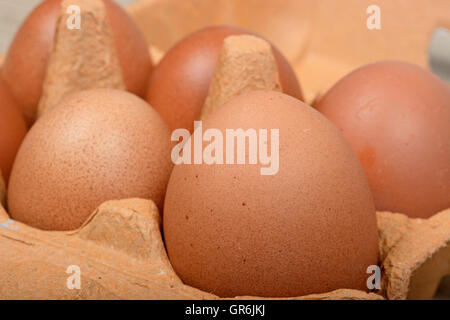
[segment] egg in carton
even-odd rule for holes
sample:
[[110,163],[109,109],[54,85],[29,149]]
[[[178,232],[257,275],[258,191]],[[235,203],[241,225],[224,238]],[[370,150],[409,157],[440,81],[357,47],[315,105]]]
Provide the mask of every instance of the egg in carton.
[[[138,199],[106,202],[98,208],[80,229],[70,232],[48,232],[35,229],[10,219],[6,211],[0,208],[0,241],[3,247],[0,268],[2,275],[0,297],[4,298],[107,299],[217,299],[218,297],[184,285],[174,272],[167,257],[161,237],[159,212],[151,201]],[[426,220],[410,219],[403,215],[384,212],[377,213],[380,241],[380,252],[381,264],[384,270],[382,289],[379,293],[390,299],[419,298],[431,298],[442,278],[449,273],[450,211],[446,210]],[[246,90],[258,88],[258,83],[239,83],[228,88],[227,93],[213,90],[228,75],[226,62],[219,62],[204,110],[206,114],[218,103]],[[343,289],[332,292],[301,297],[297,299],[382,299],[381,295],[354,290]],[[83,281],[80,289],[76,291],[77,283],[70,275],[81,271]],[[277,90],[276,78],[269,71],[268,76],[273,89]],[[270,67],[263,70],[274,70]]]
[[[6,299],[155,299],[220,299],[216,296],[184,285],[175,273],[169,262],[161,236],[161,219],[157,208],[152,201],[140,199],[105,202],[92,214],[79,230],[67,232],[54,232],[42,231],[10,219],[2,207],[0,212],[1,220],[0,239],[3,248],[0,266],[3,275],[0,296]],[[380,254],[385,270],[382,292],[389,298],[428,298],[432,296],[440,280],[449,270],[442,267],[449,258],[448,249],[450,238],[448,221],[450,212],[448,210],[428,220],[408,219],[405,215],[378,212],[378,222],[380,238]],[[230,77],[242,78],[229,67],[238,63],[249,64],[252,56],[233,48],[235,41],[264,41],[251,36],[227,37],[205,104],[205,113],[232,96],[267,84],[275,89],[279,87],[273,60],[266,60],[258,53],[258,70],[264,71],[266,81],[230,81]],[[382,295],[349,289],[342,289],[331,292],[291,298],[289,299],[382,299]],[[418,241],[417,256],[411,256],[411,238]],[[261,299],[257,297],[235,297],[245,299]],[[423,241],[424,236],[436,241]],[[79,282],[75,281],[77,273],[81,276]],[[234,61],[236,55],[240,57],[238,62]],[[223,91],[216,88],[228,88]]]
[[[444,0],[436,1],[431,8],[426,0],[413,0],[406,8],[401,1],[380,0],[375,7],[371,1],[347,0],[343,3],[330,0],[309,1],[305,0],[271,1],[273,0],[257,1],[220,0],[213,3],[208,1],[197,1],[194,6],[191,1],[179,2],[172,0],[141,0],[129,6],[128,10],[143,31],[155,61],[159,61],[172,45],[193,31],[212,25],[232,24],[253,30],[264,36],[279,48],[288,59],[295,70],[302,86],[305,100],[312,105],[337,81],[347,74],[363,65],[386,59],[411,62],[429,70],[429,47],[433,33],[439,27],[450,28],[450,19],[446,14],[450,9],[450,3]],[[370,28],[369,23],[374,14],[379,14],[380,21],[379,28]],[[421,219],[407,219],[403,221],[417,221],[411,225],[421,225]],[[437,285],[440,281],[431,281],[430,289]],[[441,214],[439,221],[445,220],[446,214]],[[445,273],[437,272],[436,278],[440,278]],[[162,29],[168,31],[163,35],[158,31]],[[426,17],[421,14],[425,9],[428,13]],[[450,290],[446,284],[446,293],[450,295]],[[447,262],[444,258],[442,265],[444,269]],[[416,257],[419,265],[422,258]],[[384,217],[383,213],[378,213],[378,217]],[[419,293],[410,297],[421,297]],[[401,297],[406,298],[406,292]],[[433,296],[428,292],[427,297]],[[386,258],[382,253],[381,258]]]
[[[0,254],[0,265],[1,277],[0,295],[1,299],[220,299],[216,296],[184,285],[172,269],[163,244],[160,231],[161,220],[156,206],[151,200],[135,199],[106,202],[98,208],[79,230],[68,232],[51,232],[38,230],[10,219],[4,209],[0,207],[0,242],[3,249]],[[372,293],[360,292],[356,290],[339,290],[329,293],[306,296],[298,299],[382,299],[382,297]],[[78,274],[81,280],[75,280]],[[246,299],[255,297],[237,297]]]
[[[131,199],[127,200],[107,202],[99,207],[79,230],[67,232],[42,231],[11,219],[2,207],[0,213],[0,241],[5,249],[2,253],[0,268],[2,275],[0,296],[5,299],[182,299],[219,299],[219,297],[184,285],[174,272],[167,257],[160,230],[160,216],[157,208],[151,200]],[[214,82],[217,86],[211,85],[211,93],[207,101],[204,114],[211,112],[218,103],[222,103],[234,95],[258,88],[269,88],[278,91],[280,87],[278,73],[270,46],[264,40],[251,36],[243,36],[226,39]],[[341,289],[329,293],[317,294],[291,299],[382,299],[380,295],[349,289]],[[254,81],[232,81],[240,77],[234,70],[243,70],[253,65],[254,74],[263,74]],[[229,68],[237,64],[243,65],[243,69]],[[257,299],[257,297],[236,297],[244,299]],[[255,52],[255,43],[259,46],[260,50]],[[242,45],[249,42],[250,46]]]
[[[0,206],[0,243],[3,249],[0,253],[0,269],[2,276],[0,280],[0,298],[5,299],[220,299],[218,297],[183,284],[170,265],[161,236],[161,219],[156,205],[151,200],[137,199],[104,202],[79,230],[67,232],[56,232],[42,231],[10,219],[4,209]],[[449,209],[427,220],[409,219],[405,215],[382,212],[377,213],[380,238],[380,252],[384,269],[382,293],[389,299],[427,299],[432,297],[439,282],[444,275],[449,274],[450,244]],[[340,289],[332,292],[289,298],[303,300],[337,299],[370,300],[384,299],[382,295],[349,289]],[[263,299],[247,296],[236,299]],[[416,253],[411,254],[412,249],[417,249]]]
[[[327,0],[245,0],[190,1],[164,0],[141,0],[129,5],[128,11],[140,27],[148,43],[152,44],[152,51],[158,59],[175,43],[194,31],[213,25],[234,25],[250,29],[264,36],[282,52],[292,65],[296,72],[304,93],[306,102],[311,103],[345,75],[361,66],[381,60],[399,60],[413,63],[424,68],[429,68],[428,48],[434,31],[439,27],[450,29],[450,20],[448,15],[450,4],[445,0],[436,0],[431,7],[428,0],[411,0],[406,7],[403,1],[380,0],[375,3],[369,0],[347,0],[343,1]],[[370,25],[379,17],[379,27]]]
[[24,22],[16,34],[4,59],[1,73],[26,119],[29,126],[41,115],[69,94],[85,89],[110,88],[125,90],[142,97],[145,93],[148,77],[153,67],[144,38],[136,25],[125,11],[112,0],[48,0],[37,6]]

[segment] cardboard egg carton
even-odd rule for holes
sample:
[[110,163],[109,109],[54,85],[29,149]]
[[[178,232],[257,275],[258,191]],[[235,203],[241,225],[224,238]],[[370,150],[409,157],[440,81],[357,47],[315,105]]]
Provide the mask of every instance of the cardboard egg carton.
[[[103,88],[111,88],[125,90],[126,86],[121,70],[118,54],[115,49],[114,38],[110,23],[106,23],[107,19],[107,11],[103,2],[98,0],[62,0],[60,13],[56,28],[56,33],[52,49],[49,57],[48,64],[38,108],[38,117],[59,102],[62,98],[70,93],[86,89]],[[80,19],[84,26],[75,32],[67,27],[67,20],[70,12],[69,7],[76,5],[81,8]]]
[[[68,232],[54,232],[42,231],[10,219],[6,211],[0,206],[0,297],[4,299],[220,299],[214,295],[183,284],[170,265],[161,235],[161,219],[157,208],[151,200],[129,199],[106,202],[97,208],[80,229]],[[212,2],[205,0],[198,0],[194,6],[190,1],[160,0],[149,0],[136,3],[129,10],[141,27],[151,44],[150,53],[157,62],[170,46],[186,33],[207,25],[217,23],[237,24],[253,29],[274,40],[299,72],[300,79],[311,102],[320,91],[314,89],[325,90],[337,76],[367,62],[351,56],[346,63],[339,62],[340,47],[336,48],[336,59],[326,58],[309,41],[321,33],[310,25],[310,16],[326,9],[327,1],[282,1],[272,1],[249,0],[244,2],[231,0]],[[389,299],[431,299],[442,279],[450,273],[450,208],[428,219],[411,219],[404,215],[385,212],[377,212],[380,265],[383,272],[381,278],[381,289],[375,293],[371,293],[343,288],[332,292],[315,294],[287,299],[362,299],[366,300]],[[212,101],[218,103],[229,96],[252,88],[253,83],[241,83],[229,86],[229,94],[214,91],[214,83],[224,81],[227,77],[219,74],[229,74],[226,62],[233,58],[222,52],[209,95],[209,105]],[[416,53],[395,46],[391,50],[419,64],[422,52]],[[369,49],[365,60],[386,58]],[[425,44],[413,37],[405,43],[413,45]],[[4,186],[0,178],[0,199],[4,198]],[[293,31],[283,33],[283,28],[298,31],[295,41]],[[264,62],[259,61],[261,70],[273,70],[264,66]],[[262,299],[258,297],[236,297],[236,299]],[[251,5],[255,6],[258,1],[258,10],[249,10]],[[308,68],[316,70],[317,74],[305,72]],[[380,43],[376,43],[379,52],[383,53]],[[272,79],[274,74],[268,73],[266,79]],[[447,3],[442,2],[442,11]],[[295,16],[304,14],[304,19]],[[346,12],[347,7],[339,9]],[[355,0],[346,1],[355,4]],[[379,1],[388,6],[388,2]],[[416,0],[424,5],[424,1]]]
[[402,214],[397,214],[386,212],[377,212],[377,219],[379,234],[379,250],[381,265],[384,270],[382,294],[389,299],[432,299],[443,278],[450,275],[450,208],[427,219],[412,219]]
[[[161,236],[161,219],[156,205],[151,200],[129,199],[127,200],[109,201],[99,206],[80,229],[68,232],[56,232],[42,231],[10,219],[4,209],[0,206],[0,274],[0,298],[5,299],[220,299],[214,295],[183,284],[171,267]],[[394,299],[416,298],[425,299],[431,298],[442,276],[450,273],[450,210],[446,210],[427,220],[410,219],[403,215],[384,212],[377,212],[380,237],[380,254],[385,272],[382,277],[382,289],[379,294],[347,289],[342,289],[327,293],[288,298],[301,300],[332,299],[376,300],[385,298]],[[78,272],[80,278],[79,287],[74,277]],[[262,299],[248,296],[235,299]]]
[[[168,259],[161,236],[161,221],[156,205],[149,200],[131,199],[103,203],[79,230],[68,232],[51,232],[38,230],[10,219],[4,209],[0,206],[0,274],[0,298],[5,299],[220,299],[216,296],[184,285],[174,272]],[[351,290],[339,290],[329,293],[305,296],[293,299],[383,299],[379,295]],[[80,288],[76,289],[76,281],[71,284],[71,274],[78,271],[81,279]],[[255,297],[236,297],[240,299],[252,299]]]

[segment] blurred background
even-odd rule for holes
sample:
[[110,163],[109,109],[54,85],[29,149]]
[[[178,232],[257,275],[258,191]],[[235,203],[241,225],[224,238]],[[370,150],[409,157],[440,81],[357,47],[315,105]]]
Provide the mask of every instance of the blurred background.
[[[8,49],[10,43],[16,31],[22,22],[25,18],[32,10],[36,6],[42,1],[40,0],[0,0],[0,53],[5,53]],[[135,0],[117,0],[115,1],[123,6],[126,6],[137,1]]]

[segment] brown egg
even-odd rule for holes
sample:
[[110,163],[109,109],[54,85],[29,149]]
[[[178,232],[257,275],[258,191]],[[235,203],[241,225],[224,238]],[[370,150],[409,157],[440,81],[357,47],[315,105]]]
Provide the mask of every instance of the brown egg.
[[[188,36],[182,40],[167,52],[155,69],[150,78],[147,96],[147,100],[161,115],[172,130],[179,128],[186,128],[192,132],[193,126],[193,121],[199,119],[202,107],[207,96],[210,82],[213,75],[223,40],[230,35],[249,34],[254,34],[253,32],[242,28],[230,26],[215,26],[203,29]],[[279,68],[280,82],[284,92],[298,99],[302,99],[302,93],[296,76],[292,68],[279,50],[273,47],[274,54]]]
[[1,171],[0,172],[0,210],[3,208],[1,207],[6,205],[5,204],[6,188]]
[[34,227],[47,230],[70,230],[79,227],[98,205],[107,200],[130,198],[135,197],[152,199],[161,209],[167,184],[172,167],[170,156],[171,143],[169,129],[157,113],[143,100],[127,92],[108,89],[99,89],[73,94],[53,110],[42,117],[36,122],[25,139],[19,151],[12,171],[8,193],[8,203],[11,217]]
[[[176,164],[170,178],[166,196],[163,222],[166,245],[171,263],[184,283],[224,297],[244,295],[277,297],[298,296],[329,291],[340,288],[350,288],[366,290],[367,266],[377,264],[378,240],[374,204],[362,167],[352,149],[335,127],[318,112],[300,101],[282,93],[267,91],[253,91],[236,97],[217,109],[203,124],[203,134],[208,129],[216,128],[222,133],[225,145],[226,129],[279,129],[279,171],[274,169],[271,175],[262,175],[261,169],[273,165],[248,164]],[[267,145],[275,163],[276,140],[269,131]],[[229,155],[223,150],[224,158]]]
[[[34,9],[18,31],[10,47],[4,62],[3,74],[26,119],[28,124],[32,124],[36,116],[38,103],[41,95],[49,58],[54,40],[57,21],[60,14],[61,0],[46,0]],[[107,14],[113,33],[125,83],[128,91],[143,97],[146,90],[148,77],[152,69],[152,65],[145,40],[135,24],[125,11],[111,0],[104,0]]]
[[17,152],[27,131],[24,119],[23,118],[17,105],[5,84],[1,76],[0,77],[0,170],[7,184],[12,166]]
[[411,217],[426,218],[442,210],[450,207],[450,88],[433,74],[412,64],[400,62],[380,62],[362,67],[343,78],[318,102],[317,109],[337,125],[356,151],[365,169],[375,201],[377,210],[405,213]]

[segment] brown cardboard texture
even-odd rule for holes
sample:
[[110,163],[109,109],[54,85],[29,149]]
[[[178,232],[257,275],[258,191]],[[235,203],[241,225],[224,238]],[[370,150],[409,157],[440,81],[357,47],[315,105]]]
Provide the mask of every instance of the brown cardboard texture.
[[384,271],[383,281],[384,293],[389,299],[429,299],[433,297],[440,283],[446,275],[450,275],[450,208],[437,214],[428,219],[411,219],[401,214],[394,214],[386,212],[378,212],[377,218],[379,227],[380,243],[380,254]]
[[[218,297],[184,285],[174,272],[166,254],[160,231],[160,216],[155,205],[150,200],[130,199],[103,203],[79,230],[68,232],[51,232],[38,230],[9,219],[5,210],[0,206],[0,245],[5,249],[0,252],[0,271],[3,276],[0,281],[0,297],[4,299],[218,299]],[[385,254],[383,264],[386,271],[383,277],[383,292],[391,299],[420,298],[431,298],[441,277],[449,272],[450,255],[449,250],[450,229],[448,225],[450,210],[446,210],[427,221],[410,219],[403,215],[379,211],[380,253]],[[294,299],[383,299],[380,295],[354,290],[342,289],[328,293],[289,298]],[[73,288],[72,277],[74,270],[80,271],[80,289]],[[410,241],[417,243],[424,242],[427,246],[414,246],[418,251],[418,255],[411,255]],[[260,299],[256,297],[236,297],[240,299]]]
[[218,58],[216,69],[210,84],[208,95],[202,110],[201,117],[204,118],[212,112],[217,107],[228,101],[231,97],[248,91],[260,89],[281,91],[281,87],[277,64],[270,44],[266,41],[260,38],[249,35],[241,35],[239,36],[230,36],[225,39]]
[[[67,94],[87,89],[103,88],[126,89],[122,74],[119,59],[116,52],[113,35],[106,14],[106,9],[103,0],[63,0],[61,6],[53,47],[50,56],[43,88],[43,93],[40,100],[38,110],[38,116],[42,115],[45,111],[56,105]],[[67,26],[70,14],[68,8],[73,5],[80,6],[80,20],[82,24],[79,29],[72,29]]]
[[[110,201],[103,204],[98,208],[80,229],[70,232],[51,232],[38,230],[9,219],[4,209],[0,206],[0,245],[3,249],[0,253],[0,298],[5,299],[218,299],[218,297],[184,285],[171,268],[162,240],[160,230],[160,216],[154,203],[148,200],[135,199],[116,201]],[[352,290],[338,290],[330,293],[294,298],[292,299],[383,299],[379,295]],[[80,288],[76,287],[77,283],[73,278],[78,271],[80,276]],[[255,299],[255,297],[237,297],[247,299]]]

